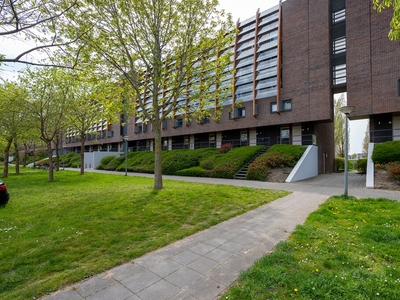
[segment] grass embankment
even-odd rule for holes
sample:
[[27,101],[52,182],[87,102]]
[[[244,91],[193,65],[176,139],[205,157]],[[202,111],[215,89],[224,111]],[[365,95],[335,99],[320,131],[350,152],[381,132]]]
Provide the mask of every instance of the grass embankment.
[[152,190],[153,180],[145,178],[91,173],[80,176],[77,172],[61,171],[56,173],[55,182],[48,182],[47,172],[43,170],[23,170],[19,176],[12,174],[5,180],[12,198],[6,207],[0,207],[0,299],[32,299],[120,264],[177,240],[274,200],[287,194],[287,192],[218,185],[211,185],[172,181],[165,181],[165,189],[158,191]]
[[346,200],[339,197],[332,197],[315,212],[310,215],[304,225],[298,226],[287,242],[280,243],[274,252],[257,261],[254,266],[242,274],[239,281],[220,299],[400,299],[400,203],[395,201],[380,199],[369,199],[357,200],[353,198]]

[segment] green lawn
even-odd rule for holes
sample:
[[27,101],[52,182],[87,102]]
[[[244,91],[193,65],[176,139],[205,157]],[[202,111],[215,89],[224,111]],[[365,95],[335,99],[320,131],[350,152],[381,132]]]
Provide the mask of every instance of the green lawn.
[[280,243],[274,252],[257,261],[254,266],[242,274],[239,281],[221,299],[367,299],[400,299],[400,202],[383,199],[365,199],[359,200],[352,198],[346,200],[339,197],[332,197],[315,212],[310,215],[304,225],[298,226],[287,242]]
[[0,299],[32,299],[120,264],[177,240],[240,214],[288,194],[288,192],[219,185],[211,185],[173,181],[164,181],[164,190],[156,191],[152,189],[153,179],[116,175],[107,175],[87,172],[83,177],[72,171],[64,171],[56,172],[54,182],[48,182],[48,173],[43,170],[35,170],[23,169],[19,176],[12,174],[5,181],[11,194],[11,201],[4,207],[0,207]]

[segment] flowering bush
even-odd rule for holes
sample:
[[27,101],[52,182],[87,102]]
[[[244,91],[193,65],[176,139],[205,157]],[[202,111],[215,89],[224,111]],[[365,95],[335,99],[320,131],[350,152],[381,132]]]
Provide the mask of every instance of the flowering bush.
[[230,143],[225,143],[224,145],[223,143],[219,149],[220,154],[221,153],[225,153],[229,152],[232,148],[232,144]]
[[400,162],[390,162],[392,163],[388,163],[387,166],[388,169],[395,180],[400,180]]
[[217,167],[210,171],[209,176],[215,178],[233,178],[234,174],[236,173],[237,167],[236,165],[226,165]]
[[261,162],[254,162],[249,166],[248,171],[248,172],[246,175],[246,179],[249,180],[253,180],[266,181],[267,176],[270,172],[270,168]]
[[296,161],[293,156],[277,152],[269,152],[264,154],[257,158],[254,162],[250,164],[246,178],[252,180],[258,180],[265,181],[267,176],[269,173],[271,168],[289,167],[293,167],[296,163]]

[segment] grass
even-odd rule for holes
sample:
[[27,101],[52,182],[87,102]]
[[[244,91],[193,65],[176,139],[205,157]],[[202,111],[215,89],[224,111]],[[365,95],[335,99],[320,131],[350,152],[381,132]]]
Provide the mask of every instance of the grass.
[[118,265],[206,228],[255,208],[287,194],[287,192],[241,187],[202,184],[165,180],[165,188],[157,192],[152,189],[153,179],[116,175],[89,173],[82,176],[72,171],[64,171],[56,172],[54,182],[48,182],[48,173],[43,170],[31,170],[23,169],[20,175],[11,174],[6,181],[12,200],[5,206],[0,208],[0,299],[32,299],[53,291]]
[[298,226],[287,242],[280,243],[272,253],[257,261],[254,266],[242,274],[239,281],[220,299],[359,299],[400,299],[400,202],[383,199],[365,199],[359,200],[352,198],[346,200],[340,197],[332,197],[315,212],[310,215],[304,225]]

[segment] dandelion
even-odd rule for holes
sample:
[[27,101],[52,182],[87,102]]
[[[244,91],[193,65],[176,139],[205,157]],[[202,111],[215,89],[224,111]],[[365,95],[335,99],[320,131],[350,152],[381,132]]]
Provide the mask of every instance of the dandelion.
[[315,272],[318,273],[319,271],[320,270],[316,269]]
[[296,288],[294,288],[294,292],[298,292],[298,289]]

